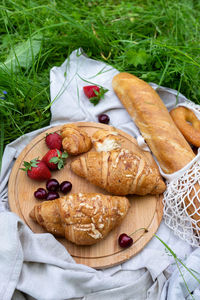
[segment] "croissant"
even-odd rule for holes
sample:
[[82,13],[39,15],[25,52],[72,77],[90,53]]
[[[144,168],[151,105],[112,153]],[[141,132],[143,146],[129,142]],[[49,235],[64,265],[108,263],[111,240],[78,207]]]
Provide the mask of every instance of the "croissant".
[[86,152],[90,150],[92,146],[92,143],[90,138],[85,131],[81,128],[73,124],[66,124],[62,126],[61,131],[62,145],[64,150],[67,151],[68,154],[73,155],[77,155]]
[[49,232],[57,236],[63,236],[68,240],[78,245],[91,245],[96,243],[100,240],[107,236],[108,233],[115,227],[120,224],[127,213],[130,203],[126,197],[109,196],[95,193],[80,193],[76,194],[73,194],[50,201],[45,201],[36,205],[30,213],[30,217],[35,221],[42,226]]
[[92,135],[92,139],[93,145],[95,150],[99,152],[102,151],[108,151],[121,148],[121,144],[122,140],[117,131],[115,128],[111,128],[110,130],[106,130],[102,129],[98,130]]
[[163,193],[166,187],[164,182],[162,179],[157,166],[150,153],[145,153],[146,151],[141,150],[137,145],[133,145],[134,152],[122,148],[110,151],[103,151],[101,152],[91,151],[74,160],[71,164],[71,168],[74,173],[86,179],[93,184],[98,186],[115,195],[120,195],[135,194],[139,195],[154,194],[158,194]]

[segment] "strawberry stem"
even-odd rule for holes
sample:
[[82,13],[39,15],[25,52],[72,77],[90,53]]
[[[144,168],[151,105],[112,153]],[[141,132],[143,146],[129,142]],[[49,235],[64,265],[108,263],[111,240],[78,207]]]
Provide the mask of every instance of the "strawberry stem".
[[48,161],[51,163],[53,163],[57,165],[59,170],[63,168],[65,163],[65,159],[68,157],[68,153],[67,152],[63,152],[62,155],[58,149],[55,150],[57,150],[57,154],[58,156],[53,157]]

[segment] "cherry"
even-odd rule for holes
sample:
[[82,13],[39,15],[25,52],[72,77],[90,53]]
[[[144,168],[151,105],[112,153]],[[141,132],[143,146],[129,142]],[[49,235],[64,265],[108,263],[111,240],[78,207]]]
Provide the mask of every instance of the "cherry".
[[119,236],[118,241],[119,246],[123,248],[127,248],[131,246],[132,246],[133,242],[133,240],[131,236],[132,235],[141,230],[144,230],[145,233],[148,232],[148,229],[144,228],[140,228],[138,229],[134,232],[129,235],[128,235],[125,233],[123,233]]
[[71,191],[72,187],[72,186],[71,182],[67,181],[63,181],[60,185],[60,191],[65,194]]
[[100,114],[98,117],[98,121],[101,123],[108,124],[110,120],[109,116],[105,114]]
[[47,198],[47,194],[46,190],[42,188],[38,188],[34,193],[35,198],[39,199],[43,200],[41,199],[46,199]]
[[56,199],[60,197],[58,193],[54,191],[49,191],[51,192],[48,192],[46,200],[52,200]]
[[46,184],[46,187],[48,191],[57,191],[59,187],[59,182],[55,179],[49,179]]
[[119,246],[123,248],[127,248],[131,246],[132,246],[133,242],[133,239],[131,237],[124,233],[123,233],[119,236],[118,240]]

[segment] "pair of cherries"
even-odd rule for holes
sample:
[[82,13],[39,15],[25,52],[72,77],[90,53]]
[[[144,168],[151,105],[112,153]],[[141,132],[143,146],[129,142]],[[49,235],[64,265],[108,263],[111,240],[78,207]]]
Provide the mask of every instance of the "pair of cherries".
[[46,188],[48,191],[48,192],[43,188],[38,188],[34,193],[35,198],[42,200],[52,200],[56,199],[60,197],[59,193],[56,191],[60,190],[63,194],[66,194],[71,191],[72,187],[72,186],[71,182],[67,181],[63,181],[60,185],[59,182],[55,179],[49,179],[46,184]]

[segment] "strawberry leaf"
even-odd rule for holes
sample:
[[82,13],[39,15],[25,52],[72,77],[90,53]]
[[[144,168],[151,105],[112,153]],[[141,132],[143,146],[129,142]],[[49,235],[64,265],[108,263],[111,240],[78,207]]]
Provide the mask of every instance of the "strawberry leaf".
[[51,163],[57,164],[59,162],[59,158],[57,157],[53,157],[48,161]]
[[104,98],[105,93],[109,90],[102,87],[101,86],[99,92],[95,90],[93,90],[96,96],[94,97],[92,97],[89,99],[92,104],[97,105],[102,98]]
[[58,168],[59,170],[64,167],[64,163],[63,160],[60,160],[58,163]]
[[61,158],[66,159],[68,157],[68,153],[67,152],[63,152]]
[[96,97],[93,97],[89,99],[92,104],[94,104],[95,107],[99,102],[101,100]]
[[25,167],[29,167],[30,165],[30,163],[25,161],[24,160],[24,165]]
[[102,96],[100,97],[104,97],[104,95],[107,91],[108,93],[108,89],[104,89],[102,86],[100,89],[100,93],[98,93]]
[[25,168],[20,168],[20,170],[27,171],[27,169]]
[[28,172],[26,171],[31,170],[32,167],[37,167],[39,163],[38,159],[40,158],[36,158],[34,159],[29,162],[24,161],[23,164],[23,166],[26,168],[19,168],[22,170]]
[[101,93],[96,90],[94,88],[93,91],[97,97],[99,94]]
[[37,167],[38,163],[34,162],[31,162],[30,168],[31,167]]
[[62,157],[61,156],[60,152],[57,148],[56,150],[58,155],[58,158]]

